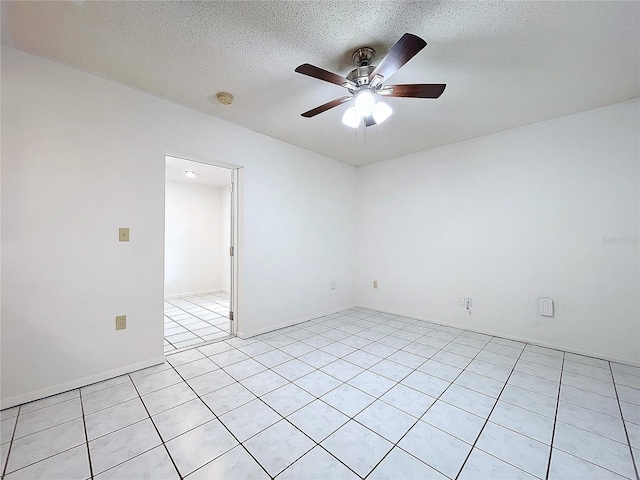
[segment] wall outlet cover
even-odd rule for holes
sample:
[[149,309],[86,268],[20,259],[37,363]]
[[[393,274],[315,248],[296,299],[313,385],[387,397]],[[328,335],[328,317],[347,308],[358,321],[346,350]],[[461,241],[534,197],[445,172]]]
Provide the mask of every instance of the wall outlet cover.
[[119,330],[126,329],[126,315],[118,315],[120,316],[116,316],[116,330]]

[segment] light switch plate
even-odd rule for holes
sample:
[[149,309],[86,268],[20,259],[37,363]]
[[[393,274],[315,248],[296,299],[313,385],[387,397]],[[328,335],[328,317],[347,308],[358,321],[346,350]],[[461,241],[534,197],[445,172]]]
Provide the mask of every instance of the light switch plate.
[[119,241],[122,242],[128,242],[129,240],[129,228],[119,228]]

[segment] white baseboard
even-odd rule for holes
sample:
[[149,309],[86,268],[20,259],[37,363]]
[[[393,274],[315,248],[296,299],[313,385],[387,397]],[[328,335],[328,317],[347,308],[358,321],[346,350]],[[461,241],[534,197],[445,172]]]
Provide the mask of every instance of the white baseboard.
[[165,360],[164,356],[154,358],[108,371],[74,380],[35,391],[7,398],[0,401],[0,409],[8,408],[54,395],[102,381],[138,370],[163,363]]
[[165,300],[183,297],[187,296],[202,295],[217,293],[230,293],[228,289],[220,288],[211,289],[207,290],[197,291],[178,293],[166,295],[164,297]]
[[249,338],[258,335],[265,333],[271,332],[276,330],[308,321],[316,318],[340,312],[356,306],[357,305],[349,305],[321,313],[315,314],[314,315],[285,322],[280,323],[275,325],[245,333],[240,331],[237,332],[237,336],[243,339]]
[[572,348],[565,346],[555,344],[506,334],[489,330],[483,330],[475,328],[470,328],[466,326],[462,327],[458,324],[454,324],[434,319],[415,316],[381,309],[364,305],[358,305],[358,306],[383,313],[385,313],[428,322],[436,324],[470,331],[483,334],[521,342],[562,351],[606,360],[624,364],[636,366],[640,367],[640,363],[627,359],[606,355],[601,353]]

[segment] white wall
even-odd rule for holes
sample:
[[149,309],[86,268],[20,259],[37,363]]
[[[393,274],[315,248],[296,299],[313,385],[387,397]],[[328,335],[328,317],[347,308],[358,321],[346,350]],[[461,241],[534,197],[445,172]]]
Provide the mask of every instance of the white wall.
[[[3,408],[156,362],[163,357],[162,327],[165,155],[215,163],[222,161],[244,167],[244,230],[238,316],[241,335],[249,335],[353,303],[355,196],[355,168],[74,69],[2,47],[2,179],[1,390]],[[118,226],[131,228],[131,242],[118,243]],[[127,314],[128,329],[115,332],[115,315]],[[338,289],[328,290],[331,280],[337,281]]]
[[223,223],[229,221],[229,215],[224,214],[223,194],[228,193],[228,189],[208,185],[167,180],[165,191],[165,283],[164,292],[165,296],[194,293],[210,290],[222,290],[229,282],[229,270],[224,268],[223,251],[228,257],[228,250],[224,252],[225,247],[228,243],[223,235],[229,233],[229,226]]
[[[560,347],[579,352],[636,363],[640,362],[639,261],[639,102],[633,101],[527,126],[481,138],[359,168],[357,303],[452,325]],[[541,296],[553,297],[556,307],[555,318],[540,317],[537,312],[537,299]],[[456,304],[459,296],[473,297],[472,316]],[[377,290],[372,289],[372,279],[380,282]]]

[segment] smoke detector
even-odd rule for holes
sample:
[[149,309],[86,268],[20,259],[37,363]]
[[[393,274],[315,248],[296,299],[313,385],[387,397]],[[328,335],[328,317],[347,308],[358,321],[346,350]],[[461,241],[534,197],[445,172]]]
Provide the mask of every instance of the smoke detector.
[[216,94],[216,98],[219,103],[223,105],[229,105],[231,104],[233,100],[233,96],[229,93],[225,92],[219,92]]

